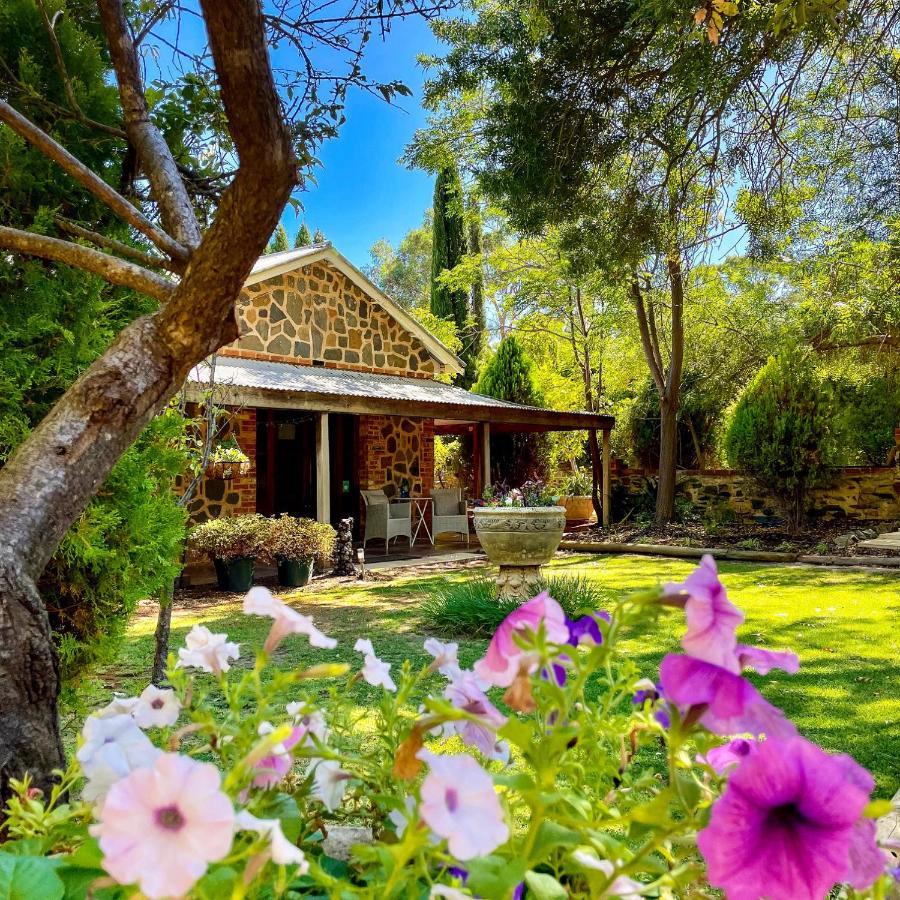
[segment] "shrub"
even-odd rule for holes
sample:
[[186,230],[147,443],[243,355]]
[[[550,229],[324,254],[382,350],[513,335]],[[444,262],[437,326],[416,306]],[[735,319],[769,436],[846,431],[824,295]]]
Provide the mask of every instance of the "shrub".
[[125,626],[138,601],[155,594],[178,576],[186,529],[186,512],[178,506],[172,488],[174,478],[183,470],[184,456],[178,446],[185,422],[180,415],[168,413],[152,421],[144,433],[117,463],[102,488],[67,534],[40,577],[38,585],[49,616],[59,652],[63,681],[73,683],[84,670],[112,658],[124,633]]
[[[519,606],[526,598],[497,598],[497,583],[491,578],[483,577],[450,584],[434,593],[426,595],[420,607],[422,617],[428,625],[446,634],[481,636],[492,634],[507,615]],[[547,577],[532,585],[527,592],[529,597],[546,589],[570,617],[602,607],[609,599],[594,581],[583,577]]]
[[189,547],[196,552],[206,556],[212,560],[219,559],[226,562],[241,557],[257,558],[264,555],[270,529],[269,520],[257,514],[211,519],[196,526],[191,530],[189,538]]
[[310,518],[295,518],[285,514],[269,520],[263,553],[266,557],[274,561],[280,559],[313,560],[320,569],[325,567],[332,558],[336,536],[335,530],[328,523],[320,523]]
[[725,436],[725,448],[730,464],[750,474],[782,502],[792,531],[799,527],[805,514],[810,489],[825,481],[836,457],[833,435],[833,406],[830,392],[808,357],[795,354],[770,359],[751,381],[736,403]]
[[891,376],[877,376],[858,383],[840,384],[837,391],[840,403],[838,418],[841,440],[847,454],[849,462],[873,465],[884,465],[895,442],[894,429],[900,425],[900,374]]
[[584,496],[591,495],[593,483],[591,473],[583,469],[579,469],[565,480],[563,487],[563,494],[567,496]]

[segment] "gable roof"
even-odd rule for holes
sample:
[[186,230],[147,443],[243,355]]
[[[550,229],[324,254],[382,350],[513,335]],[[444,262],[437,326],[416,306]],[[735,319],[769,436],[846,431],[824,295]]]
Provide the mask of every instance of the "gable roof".
[[385,294],[356,267],[333,247],[329,242],[264,255],[258,259],[245,283],[246,286],[253,285],[273,277],[291,272],[316,262],[324,261],[342,273],[361,290],[368,294],[376,304],[422,342],[438,364],[440,372],[461,374],[465,367],[456,355],[398,304]]

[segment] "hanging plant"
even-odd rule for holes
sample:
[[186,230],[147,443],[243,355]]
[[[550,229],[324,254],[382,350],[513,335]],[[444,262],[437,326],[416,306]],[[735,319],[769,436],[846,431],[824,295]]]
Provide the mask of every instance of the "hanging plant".
[[218,480],[230,480],[234,478],[247,475],[251,467],[251,460],[241,449],[233,435],[214,449],[210,456],[206,471],[207,478]]

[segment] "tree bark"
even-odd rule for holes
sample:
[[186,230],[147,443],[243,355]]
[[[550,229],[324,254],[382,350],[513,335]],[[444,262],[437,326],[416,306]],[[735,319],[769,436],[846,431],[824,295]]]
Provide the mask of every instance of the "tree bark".
[[660,449],[658,475],[658,486],[656,502],[656,524],[664,524],[670,521],[674,514],[674,504],[677,470],[677,407],[661,399],[659,404],[661,425],[660,438]]
[[[59,672],[47,617],[34,584],[50,557],[119,458],[155,414],[181,386],[192,366],[237,336],[235,303],[253,264],[263,250],[297,179],[297,166],[287,125],[283,120],[270,69],[260,6],[256,0],[201,0],[224,106],[240,164],[210,226],[168,301],[158,312],[132,322],[62,397],[0,471],[0,799],[9,792],[9,779],[31,771],[37,787],[46,789],[52,781],[52,769],[64,763],[57,722]],[[144,166],[154,166],[153,157],[144,159]]]
[[174,597],[174,582],[160,590],[158,598],[159,608],[155,633],[155,645],[154,660],[151,675],[151,682],[159,687],[165,681]]

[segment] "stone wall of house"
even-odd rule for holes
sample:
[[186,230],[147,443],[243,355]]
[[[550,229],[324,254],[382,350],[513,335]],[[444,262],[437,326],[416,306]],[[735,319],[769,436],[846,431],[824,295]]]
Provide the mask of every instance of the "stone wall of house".
[[[843,518],[851,519],[891,521],[900,519],[900,467],[849,467],[837,471],[829,484],[812,492],[810,513],[812,517],[828,521]],[[761,490],[756,482],[739,472],[731,470],[679,471],[677,482],[677,495],[689,498],[699,514],[715,518],[731,512],[742,518],[782,515],[775,497]],[[648,478],[655,478],[655,473],[639,469],[626,469],[612,474],[612,486],[623,485],[630,496],[645,491]]]
[[203,477],[193,498],[187,506],[191,523],[196,524],[214,518],[256,512],[256,408],[235,409],[230,415],[229,430],[223,437],[233,434],[242,450],[252,460],[249,473],[228,480]]
[[287,274],[279,275],[244,289],[238,305],[242,338],[222,350],[225,355],[308,364],[321,364],[326,367],[419,377],[433,377],[435,365],[424,344],[404,328],[340,271],[322,261]]
[[359,420],[358,455],[359,489],[383,489],[391,496],[398,495],[404,479],[408,480],[410,493],[414,496],[426,496],[433,487],[434,463],[434,427],[432,419],[420,419],[397,416],[361,416]]

